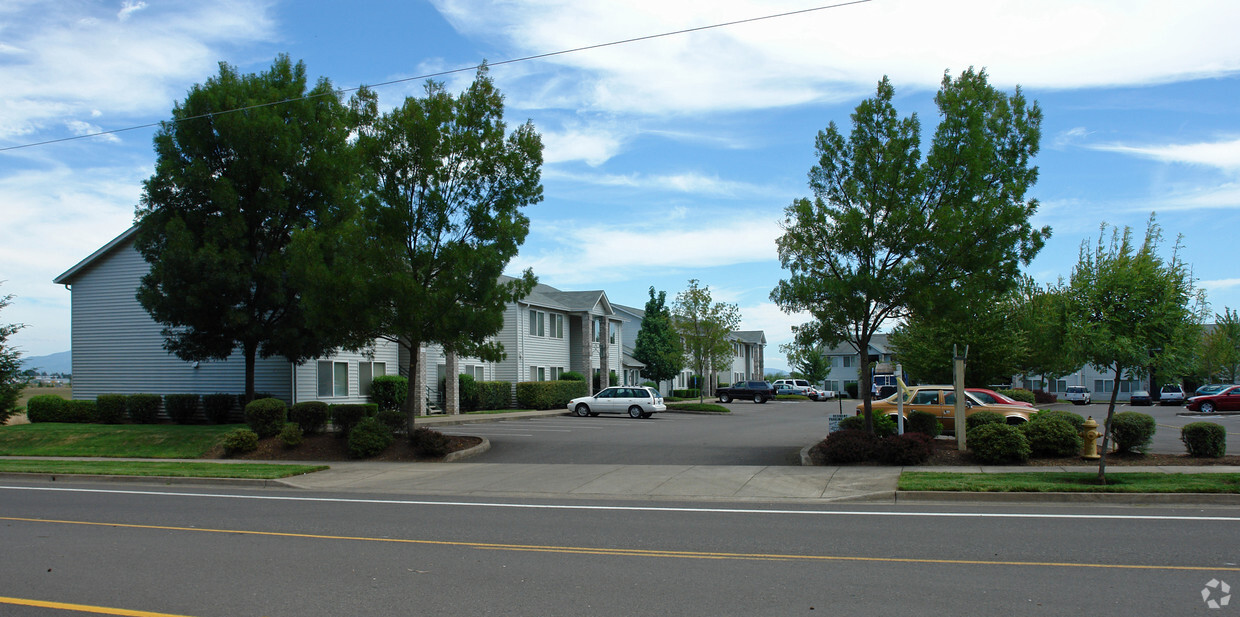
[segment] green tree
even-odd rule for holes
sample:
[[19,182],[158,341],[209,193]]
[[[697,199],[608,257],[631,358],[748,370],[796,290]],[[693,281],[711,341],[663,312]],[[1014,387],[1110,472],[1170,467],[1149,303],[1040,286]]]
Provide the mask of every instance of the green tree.
[[706,391],[713,388],[713,381],[709,376],[727,363],[734,353],[733,343],[729,335],[739,326],[740,316],[738,308],[733,304],[713,301],[709,288],[700,286],[698,279],[690,279],[688,288],[678,294],[672,310],[673,326],[683,343],[685,352],[696,374],[705,377],[705,383],[700,386],[700,401],[704,399]]
[[[1097,245],[1091,250],[1087,242],[1082,242],[1079,261],[1072,272],[1068,289],[1069,340],[1080,361],[1113,372],[1116,384],[1125,373],[1144,374],[1152,363],[1159,374],[1181,374],[1200,337],[1200,324],[1206,309],[1204,292],[1194,288],[1190,267],[1180,259],[1178,241],[1166,262],[1160,255],[1161,229],[1151,215],[1143,243],[1134,245],[1130,228],[1112,228],[1108,241],[1106,224],[1102,226]],[[1112,390],[1106,418],[1098,478],[1104,484],[1107,445],[1119,387]]]
[[1225,307],[1224,313],[1220,315],[1216,314],[1216,321],[1214,327],[1205,333],[1202,341],[1198,363],[1205,378],[1212,382],[1235,383],[1240,377],[1240,318],[1235,310]]
[[957,347],[960,353],[968,352],[965,376],[966,386],[983,387],[988,384],[1011,381],[1012,375],[1019,373],[1020,360],[1027,353],[1023,333],[1019,331],[1012,311],[1013,295],[1009,294],[996,299],[989,292],[983,291],[978,298],[966,298],[951,306],[941,306],[933,312],[920,312],[910,315],[904,323],[893,330],[888,340],[906,371],[924,383],[952,383],[954,377],[953,346]]
[[255,357],[282,356],[295,363],[331,352],[338,344],[338,334],[311,327],[302,303],[300,285],[288,275],[292,267],[287,249],[295,235],[306,229],[327,229],[347,219],[356,203],[355,170],[349,138],[352,128],[349,111],[326,78],[308,90],[305,66],[280,55],[266,73],[243,75],[221,62],[218,75],[193,88],[155,135],[156,171],[146,182],[137,213],[136,248],[151,266],[136,294],[140,303],[163,328],[164,348],[186,361],[224,359],[240,348],[245,360],[245,397],[253,399]]
[[[20,352],[8,344],[8,337],[22,329],[25,324],[14,324],[0,325],[0,427],[16,412],[16,404],[22,390],[25,386],[25,380],[19,378],[22,373],[20,366]],[[11,302],[13,295],[0,296],[0,310],[6,308]]]
[[829,375],[831,369],[829,357],[825,355],[819,347],[803,347],[794,342],[781,345],[779,349],[787,358],[790,368],[812,384],[822,384]]
[[[447,92],[442,83],[428,82],[423,97],[408,97],[400,107],[378,117],[372,93],[362,93],[359,114],[373,119],[361,129],[357,142],[363,159],[364,196],[360,219],[345,242],[353,252],[352,265],[316,266],[321,281],[339,281],[315,288],[315,305],[329,311],[352,313],[359,340],[377,336],[399,344],[407,351],[409,376],[419,374],[418,350],[425,344],[438,344],[446,351],[496,362],[504,357],[503,345],[492,337],[503,328],[505,307],[527,295],[537,282],[529,269],[516,279],[501,274],[528,234],[529,221],[521,209],[541,201],[542,142],[529,121],[509,133],[504,118],[503,98],[483,66],[470,86],[458,96]],[[354,293],[347,301],[328,302],[337,286],[348,286]],[[411,410],[420,396],[411,377],[404,409]],[[409,414],[411,434],[415,415]]]
[[645,365],[641,372],[644,377],[659,383],[672,380],[684,367],[684,351],[681,345],[679,336],[673,331],[671,313],[666,304],[666,292],[660,291],[657,296],[653,286],[649,290],[650,297],[646,303],[640,328],[635,339],[633,357]]
[[1025,342],[1026,353],[1017,359],[1018,373],[1027,376],[1036,375],[1051,379],[1074,372],[1082,366],[1065,342],[1068,338],[1068,317],[1067,310],[1070,300],[1062,282],[1052,285],[1039,285],[1030,277],[1021,277],[1013,302],[1009,305],[1016,321],[1016,327]]
[[[936,101],[941,117],[928,154],[923,159],[920,148],[921,127],[916,115],[900,119],[893,105],[894,90],[886,77],[878,84],[876,96],[859,104],[853,114],[851,134],[846,138],[833,122],[817,136],[818,161],[809,173],[813,199],[797,199],[785,210],[784,233],[777,241],[781,263],[790,273],[770,295],[785,312],[809,311],[813,321],[794,328],[799,344],[832,346],[845,341],[860,353],[860,367],[870,366],[869,347],[873,335],[889,323],[989,293],[996,296],[1009,290],[1016,280],[1020,264],[1027,264],[1043,245],[1050,228],[1034,229],[1029,222],[1039,204],[1025,195],[1038,176],[1031,160],[1038,150],[1042,114],[1036,104],[1028,105],[1019,88],[1010,97],[989,85],[985,73],[968,70],[955,79],[945,74]],[[871,428],[871,376],[866,374],[861,388],[867,428]]]

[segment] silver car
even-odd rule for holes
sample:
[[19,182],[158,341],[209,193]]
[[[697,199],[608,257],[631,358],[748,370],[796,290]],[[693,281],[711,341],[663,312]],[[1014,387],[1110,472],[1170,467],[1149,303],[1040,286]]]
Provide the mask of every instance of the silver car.
[[662,395],[654,388],[642,386],[616,386],[604,389],[592,396],[576,398],[568,402],[567,409],[580,417],[595,416],[601,413],[626,413],[633,418],[648,418],[654,413],[667,411]]

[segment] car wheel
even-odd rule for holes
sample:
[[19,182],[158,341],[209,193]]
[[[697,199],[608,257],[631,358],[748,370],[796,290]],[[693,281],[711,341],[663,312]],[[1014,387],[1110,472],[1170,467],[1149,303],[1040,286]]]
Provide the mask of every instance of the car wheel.
[[637,419],[644,417],[644,413],[641,407],[636,405],[632,405],[628,410],[630,417]]
[[1215,411],[1215,407],[1213,403],[1207,402],[1203,402],[1200,407],[1201,412],[1206,413],[1212,413]]
[[765,399],[760,394],[756,394],[753,398],[753,402],[756,403],[760,404],[765,402]]
[[720,395],[719,399],[721,403],[728,403],[731,401],[731,397],[729,395],[723,394],[724,395]]
[[588,405],[582,403],[575,406],[575,412],[577,416],[582,417],[588,417],[590,414]]
[[641,417],[645,419],[652,417],[653,413],[654,412],[645,412],[647,413],[643,413]]

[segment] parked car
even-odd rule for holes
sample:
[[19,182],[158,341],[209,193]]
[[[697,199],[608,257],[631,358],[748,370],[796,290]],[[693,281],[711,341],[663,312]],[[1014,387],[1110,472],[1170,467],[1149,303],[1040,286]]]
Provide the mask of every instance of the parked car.
[[1240,411],[1240,386],[1230,386],[1220,391],[1212,394],[1190,397],[1186,408],[1191,411],[1198,411],[1204,413],[1212,413],[1216,411]]
[[1129,404],[1133,406],[1152,406],[1152,398],[1149,392],[1144,390],[1136,390],[1131,393],[1129,400]]
[[[910,387],[904,397],[903,409],[905,418],[914,411],[921,411],[933,414],[942,423],[944,431],[955,431],[955,391],[952,385],[921,385]],[[966,390],[965,395],[966,416],[982,411],[992,411],[1004,416],[1007,423],[1017,425],[1028,422],[1034,410],[1028,407],[1000,404],[986,404],[974,397],[972,393]],[[903,395],[898,392],[888,398],[872,402],[872,408],[875,413],[884,413],[894,418],[898,413],[897,399]],[[858,404],[856,415],[863,415],[863,404]]]
[[727,403],[733,400],[751,400],[755,403],[764,403],[775,397],[775,389],[771,384],[765,381],[739,381],[726,388],[717,389],[716,394],[720,402]]
[[836,391],[823,389],[815,389],[809,396],[816,401],[824,401],[833,399],[838,397],[838,393]]
[[1193,396],[1202,396],[1216,394],[1235,384],[1207,384],[1197,388]]
[[1159,399],[1160,405],[1183,405],[1187,398],[1183,389],[1179,384],[1165,384],[1160,390],[1160,397]]
[[785,385],[807,391],[813,387],[808,380],[787,378],[785,379],[779,379],[770,384],[777,389],[780,385]]
[[808,392],[806,389],[787,384],[779,384],[775,386],[775,395],[793,395],[808,396]]
[[1013,399],[990,389],[978,388],[967,388],[966,391],[972,394],[983,403],[988,404],[992,404],[1013,405],[1033,408],[1034,404]]
[[1083,386],[1068,386],[1065,393],[1065,399],[1077,405],[1084,405],[1091,403],[1091,394],[1089,390]]
[[642,386],[618,386],[605,388],[594,395],[572,399],[567,405],[568,410],[581,417],[596,416],[602,413],[625,413],[634,418],[648,418],[655,413],[667,411],[661,392],[653,388]]

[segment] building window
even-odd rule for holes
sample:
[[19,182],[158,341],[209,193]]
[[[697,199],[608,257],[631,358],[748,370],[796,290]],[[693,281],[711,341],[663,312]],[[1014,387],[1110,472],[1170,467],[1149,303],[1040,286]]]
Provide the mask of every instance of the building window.
[[608,322],[609,336],[609,343],[613,345],[616,343],[616,336],[617,324],[612,322]]
[[546,381],[546,368],[530,365],[530,381]]
[[564,315],[552,314],[549,316],[550,320],[549,328],[550,336],[556,338],[564,338]]
[[551,367],[551,380],[556,381],[560,379],[564,372],[564,367]]
[[318,365],[318,398],[348,397],[348,363],[342,362],[320,361]]
[[472,376],[477,381],[484,381],[484,365],[473,365],[467,364],[462,366],[460,373],[463,374]]
[[1094,391],[1098,393],[1110,393],[1112,390],[1114,382],[1113,380],[1106,380],[1096,379],[1094,382]]
[[857,356],[842,356],[842,366],[845,368],[850,368],[854,366],[857,360]]
[[386,363],[382,362],[359,362],[359,393],[363,396],[368,396],[371,391],[371,384],[374,378],[386,375]]
[[545,325],[546,313],[531,309],[529,313],[529,334],[532,336],[545,336]]

